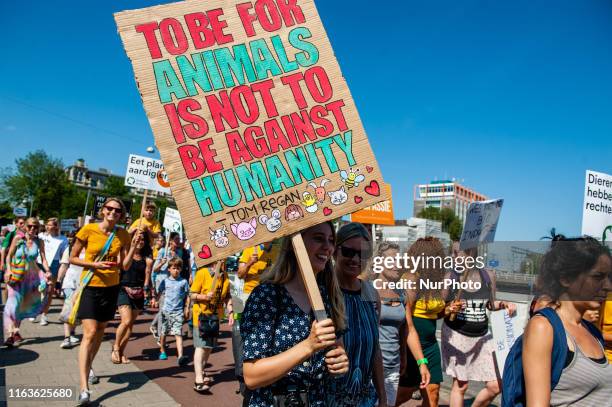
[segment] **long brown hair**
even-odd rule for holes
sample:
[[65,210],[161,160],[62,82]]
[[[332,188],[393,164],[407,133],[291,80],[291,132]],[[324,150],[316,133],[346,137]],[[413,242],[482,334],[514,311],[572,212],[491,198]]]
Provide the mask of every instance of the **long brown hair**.
[[[421,263],[416,270],[410,270],[418,280],[428,280],[431,282],[442,282],[444,278],[444,265],[445,251],[443,246],[439,239],[431,237],[420,238],[411,245],[406,254],[412,258],[421,257]],[[419,288],[417,292],[417,299],[429,300],[434,299],[442,299],[441,290],[437,289],[421,289]],[[434,259],[438,259],[441,264],[437,264]]]
[[[278,285],[282,285],[287,283],[294,278],[295,274],[298,270],[297,260],[289,236],[282,239],[280,254],[275,264],[267,271],[262,275],[260,281]],[[322,283],[326,286],[330,300],[331,311],[332,313],[331,318],[337,331],[341,331],[346,328],[344,300],[340,288],[338,281],[335,275],[331,258],[330,258],[322,271],[317,274],[317,282]],[[334,225],[330,222],[325,222],[331,229],[335,242],[336,236]]]

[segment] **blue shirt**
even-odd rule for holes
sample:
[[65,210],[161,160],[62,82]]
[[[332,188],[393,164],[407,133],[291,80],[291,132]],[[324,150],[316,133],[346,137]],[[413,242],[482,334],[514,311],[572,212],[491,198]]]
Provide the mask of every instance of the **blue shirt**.
[[181,313],[183,312],[185,300],[189,293],[189,286],[188,281],[179,277],[175,279],[171,276],[161,281],[158,291],[160,294],[165,292],[165,298],[163,304],[162,311],[168,313]]

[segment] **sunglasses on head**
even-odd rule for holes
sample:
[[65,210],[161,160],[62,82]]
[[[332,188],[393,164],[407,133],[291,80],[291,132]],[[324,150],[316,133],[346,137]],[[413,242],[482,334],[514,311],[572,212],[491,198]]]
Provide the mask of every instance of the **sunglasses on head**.
[[364,251],[343,246],[340,246],[340,250],[343,257],[351,259],[356,255],[359,259],[368,259],[371,257],[372,253],[369,251]]
[[108,211],[112,213],[113,212],[120,214],[122,213],[122,208],[111,207],[109,206],[104,206],[104,208]]

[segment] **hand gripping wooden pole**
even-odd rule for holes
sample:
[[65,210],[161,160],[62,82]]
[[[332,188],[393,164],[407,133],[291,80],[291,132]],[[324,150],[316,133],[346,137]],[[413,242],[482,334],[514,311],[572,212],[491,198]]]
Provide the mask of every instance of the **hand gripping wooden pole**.
[[315,317],[318,322],[328,318],[316,280],[301,233],[297,233],[291,236],[292,244],[297,261],[299,270]]

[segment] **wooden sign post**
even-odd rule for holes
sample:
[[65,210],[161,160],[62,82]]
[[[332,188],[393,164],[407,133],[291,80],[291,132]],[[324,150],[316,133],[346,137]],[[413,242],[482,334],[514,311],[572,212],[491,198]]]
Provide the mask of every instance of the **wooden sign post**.
[[327,318],[327,316],[322,299],[307,251],[301,234],[297,233],[291,237],[292,244],[297,261],[299,270],[315,317],[319,322]]
[[[351,95],[334,54],[313,0],[192,0],[114,14],[118,30],[131,63],[142,99],[185,230],[194,250],[198,266],[209,264],[250,246],[276,239],[389,199],[388,192]],[[311,267],[301,260],[302,275],[312,274]]]

